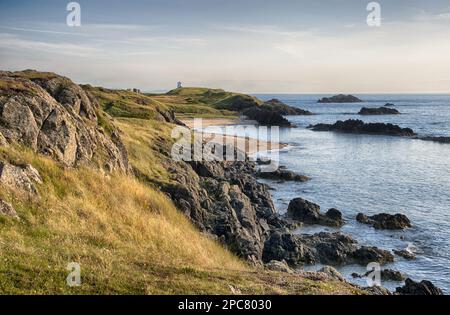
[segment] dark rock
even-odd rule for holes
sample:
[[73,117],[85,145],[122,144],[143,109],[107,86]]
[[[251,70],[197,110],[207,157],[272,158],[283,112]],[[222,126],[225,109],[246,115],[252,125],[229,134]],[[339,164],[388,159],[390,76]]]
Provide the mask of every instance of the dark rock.
[[318,103],[352,103],[363,102],[363,101],[356,97],[352,95],[348,95],[341,94],[330,97],[325,97],[319,100]]
[[249,119],[257,121],[261,125],[270,126],[291,127],[291,123],[285,118],[280,114],[271,110],[268,110],[259,106],[255,106],[250,108],[243,111],[243,115],[247,116]]
[[401,295],[443,295],[443,291],[439,288],[435,286],[432,282],[424,280],[419,283],[414,281],[409,278],[405,280],[405,285],[402,287],[398,287],[395,292]]
[[287,213],[288,217],[301,222],[308,224],[318,224],[330,226],[334,226],[338,227],[343,225],[344,223],[341,212],[336,209],[330,209],[325,215],[320,213],[320,206],[301,198],[296,198],[291,201],[288,207]]
[[279,114],[284,116],[293,115],[312,115],[314,114],[310,112],[299,108],[290,106],[284,103],[277,99],[272,99],[260,105],[262,108],[273,111]]
[[396,136],[414,136],[415,134],[413,130],[409,128],[402,128],[396,125],[391,124],[379,123],[364,123],[363,121],[359,120],[350,119],[345,121],[338,121],[334,124],[323,124],[311,125],[307,127],[315,131],[330,131],[346,133],[365,134],[385,135]]
[[296,174],[295,172],[278,168],[276,171],[272,172],[258,172],[257,176],[261,178],[268,179],[287,181],[305,182],[309,180],[310,180],[310,178],[304,175]]
[[398,256],[402,257],[408,260],[412,260],[416,259],[416,256],[412,253],[409,251],[405,249],[401,250],[393,250],[394,254]]
[[409,219],[405,215],[401,214],[396,214],[394,215],[383,213],[371,216],[367,216],[361,213],[359,213],[356,218],[357,221],[361,223],[370,225],[377,229],[399,230],[404,229],[411,227],[411,223]]
[[362,115],[386,115],[399,114],[401,113],[397,110],[392,108],[385,107],[373,108],[368,108],[364,107],[360,110],[359,114]]
[[372,262],[377,262],[381,264],[389,263],[394,261],[394,257],[389,251],[380,249],[375,247],[363,246],[358,249],[351,254],[353,258],[358,264],[366,265]]
[[396,281],[401,282],[399,281],[404,281],[406,277],[400,272],[395,270],[389,269],[383,269],[385,270],[381,270],[381,279],[387,281]]
[[265,243],[262,257],[263,261],[268,262],[275,260],[281,261],[284,260],[291,266],[299,266],[305,264],[315,264],[316,259],[310,249],[303,244],[299,236],[287,233],[274,232]]
[[383,106],[388,107],[393,107],[396,105],[392,103],[387,103]]

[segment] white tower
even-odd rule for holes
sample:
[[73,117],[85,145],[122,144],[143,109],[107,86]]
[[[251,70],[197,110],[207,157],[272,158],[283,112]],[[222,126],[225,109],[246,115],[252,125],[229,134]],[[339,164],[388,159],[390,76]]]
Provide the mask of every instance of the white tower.
[[182,82],[177,82],[177,88],[182,88]]

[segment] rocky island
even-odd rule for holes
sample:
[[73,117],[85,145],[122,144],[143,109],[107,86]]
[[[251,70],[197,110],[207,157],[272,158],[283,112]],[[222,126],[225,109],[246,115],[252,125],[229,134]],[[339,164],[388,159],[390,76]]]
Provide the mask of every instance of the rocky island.
[[401,113],[397,110],[392,108],[386,107],[373,108],[369,108],[363,107],[358,114],[363,115],[396,115]]
[[414,131],[409,128],[402,128],[397,125],[381,123],[365,123],[360,120],[351,119],[344,121],[338,121],[334,124],[321,124],[311,125],[307,128],[317,131],[329,131],[346,133],[361,134],[386,135],[393,136],[405,136],[410,137],[415,135]]
[[356,103],[363,102],[362,100],[352,95],[348,95],[341,94],[330,97],[323,97],[322,99],[318,100],[318,103]]

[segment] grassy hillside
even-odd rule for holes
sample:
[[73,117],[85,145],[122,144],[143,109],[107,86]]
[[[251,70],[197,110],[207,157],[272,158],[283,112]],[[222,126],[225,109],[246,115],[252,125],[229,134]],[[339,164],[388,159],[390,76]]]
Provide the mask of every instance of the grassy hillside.
[[[125,91],[113,91],[86,86],[98,99],[105,112],[115,117],[114,122],[121,130],[121,135],[128,149],[132,166],[138,176],[119,174],[106,174],[90,168],[65,168],[49,158],[38,155],[23,147],[17,146],[0,147],[0,159],[16,165],[29,163],[39,171],[44,183],[36,185],[40,197],[31,197],[14,190],[1,187],[0,198],[12,204],[21,219],[0,217],[0,293],[5,294],[228,294],[234,293],[253,294],[357,294],[362,292],[352,286],[334,280],[318,281],[314,277],[267,271],[249,266],[229,252],[219,244],[199,232],[165,195],[158,191],[158,185],[171,180],[165,162],[164,148],[171,148],[170,132],[172,125],[153,118],[158,116],[157,108],[184,108],[191,103],[176,103],[191,98],[192,104],[202,107],[203,103],[187,92],[172,95],[148,96]],[[66,267],[69,262],[78,262],[81,266],[82,286],[71,288],[66,285],[67,272]],[[107,115],[100,109],[102,117]]]

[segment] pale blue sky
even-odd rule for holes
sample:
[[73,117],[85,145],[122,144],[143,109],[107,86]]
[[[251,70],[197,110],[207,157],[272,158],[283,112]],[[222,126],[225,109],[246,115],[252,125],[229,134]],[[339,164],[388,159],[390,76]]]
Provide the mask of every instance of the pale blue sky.
[[66,6],[69,1],[15,1],[1,0],[0,5],[0,69],[15,70],[30,68],[61,73],[79,82],[116,88],[136,87],[146,90],[171,89],[180,80],[189,86],[221,87],[230,90],[258,93],[264,92],[301,93],[450,92],[450,1],[387,0],[381,1],[382,25],[378,28],[370,28],[366,22],[368,1],[356,0],[295,1],[235,0],[158,0],[140,1],[92,0],[78,1],[81,6],[81,27],[71,28],[66,25]]

